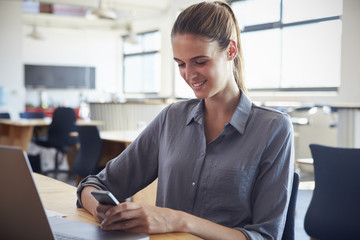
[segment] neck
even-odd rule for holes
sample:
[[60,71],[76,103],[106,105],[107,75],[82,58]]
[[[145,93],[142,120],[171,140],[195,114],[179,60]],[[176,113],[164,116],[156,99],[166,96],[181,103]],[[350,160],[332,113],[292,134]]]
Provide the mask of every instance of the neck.
[[238,104],[240,99],[241,93],[239,89],[235,89],[237,90],[235,91],[230,94],[226,94],[223,96],[219,96],[206,99],[205,100],[205,114],[212,117],[217,118],[226,116],[226,118],[231,118],[231,117],[235,110]]

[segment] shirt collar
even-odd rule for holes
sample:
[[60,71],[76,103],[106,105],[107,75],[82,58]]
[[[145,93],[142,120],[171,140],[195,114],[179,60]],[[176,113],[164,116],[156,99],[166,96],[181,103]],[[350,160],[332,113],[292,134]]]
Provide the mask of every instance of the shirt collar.
[[242,134],[244,133],[247,121],[248,121],[251,112],[252,106],[252,101],[247,97],[245,93],[241,90],[241,95],[240,100],[231,119],[229,123],[238,131]]
[[194,121],[202,125],[203,123],[203,119],[204,113],[203,108],[204,110],[204,99],[201,99],[194,107],[191,111],[189,115],[187,120],[186,125],[190,124],[193,120]]
[[[245,130],[246,124],[249,118],[251,112],[252,104],[251,100],[248,98],[242,90],[239,91],[241,91],[241,95],[240,100],[231,119],[229,123],[238,131],[242,134],[243,134]],[[204,108],[204,99],[201,99],[197,105],[192,109],[187,119],[186,125],[187,123],[187,125],[194,121],[200,124],[203,124]]]

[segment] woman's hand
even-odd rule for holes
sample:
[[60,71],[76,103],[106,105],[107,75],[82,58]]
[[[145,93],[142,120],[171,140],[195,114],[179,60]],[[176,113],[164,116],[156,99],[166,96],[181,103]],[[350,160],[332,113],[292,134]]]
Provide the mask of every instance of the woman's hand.
[[115,206],[109,205],[105,205],[98,203],[97,202],[95,210],[93,214],[93,215],[97,221],[101,223],[106,217],[105,216],[106,212],[113,207]]
[[[180,211],[132,202],[126,202],[109,208],[104,215],[105,217],[101,224],[103,230],[123,230],[132,232],[152,234],[174,232],[187,232],[195,235],[201,238],[211,240],[227,239],[246,240],[245,236],[241,231],[225,227],[201,218]],[[98,213],[106,209],[99,205]],[[101,218],[103,215],[99,214]]]
[[99,204],[96,209],[99,220],[104,219],[101,223],[103,230],[124,230],[132,232],[137,232],[150,234],[155,233],[162,233],[180,231],[182,227],[181,212],[165,208],[142,204],[141,203],[125,202],[114,207],[112,206],[109,207]]
[[116,206],[101,205],[97,201],[91,194],[90,192],[96,188],[89,186],[84,188],[81,194],[81,199],[84,206],[101,224],[103,230],[125,230],[130,232],[145,233],[149,234],[175,232],[186,232],[197,236],[203,239],[214,240],[219,240],[232,239],[241,240],[246,239],[245,235],[240,231],[235,229],[225,227],[220,225],[184,212],[165,208],[142,204],[143,203],[128,202],[122,203]]

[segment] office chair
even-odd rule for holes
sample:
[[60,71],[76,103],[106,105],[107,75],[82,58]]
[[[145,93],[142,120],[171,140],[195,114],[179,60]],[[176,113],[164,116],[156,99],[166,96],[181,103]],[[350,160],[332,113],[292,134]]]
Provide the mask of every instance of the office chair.
[[102,140],[100,137],[99,131],[97,126],[77,126],[77,129],[80,146],[78,153],[74,162],[72,171],[77,175],[79,182],[83,178],[91,174],[97,174],[102,169],[98,167],[98,165],[101,159],[102,149]]
[[295,213],[296,203],[300,178],[299,174],[296,172],[294,172],[293,182],[292,187],[291,195],[287,213],[284,231],[282,238],[282,240],[294,240],[295,238],[295,229],[294,231],[295,225]]
[[[55,109],[53,116],[52,121],[49,127],[47,138],[46,140],[40,140],[36,141],[37,144],[48,148],[56,148],[55,160],[55,167],[53,170],[42,172],[44,174],[54,173],[54,176],[56,179],[59,172],[71,173],[68,171],[60,171],[59,166],[62,162],[66,153],[68,152],[68,147],[77,144],[77,137],[71,136],[71,132],[76,132],[76,116],[74,110],[71,108],[64,107],[60,107]],[[61,154],[62,158],[59,158]]]
[[41,119],[45,118],[45,113],[41,112],[23,112],[19,113],[20,118],[27,119]]
[[[0,115],[0,119],[11,119],[10,114],[7,112],[1,112]],[[1,133],[1,123],[0,125],[0,135]]]
[[358,177],[360,168],[360,149],[350,148],[342,148],[332,147],[315,144],[310,144],[310,148],[314,162],[314,167],[315,187],[311,201],[306,213],[304,221],[305,230],[310,237],[317,239],[324,239],[328,240],[337,239],[345,239],[350,240],[355,239],[359,239],[360,233],[360,182]]
[[11,119],[10,114],[7,112],[1,112],[0,115],[0,119]]

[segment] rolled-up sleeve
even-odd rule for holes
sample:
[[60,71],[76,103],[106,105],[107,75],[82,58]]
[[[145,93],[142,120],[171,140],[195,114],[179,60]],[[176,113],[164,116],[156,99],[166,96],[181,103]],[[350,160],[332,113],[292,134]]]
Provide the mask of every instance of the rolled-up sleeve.
[[81,193],[85,186],[92,186],[99,189],[111,191],[117,199],[124,200],[130,197],[145,187],[157,178],[159,136],[161,132],[161,126],[166,114],[167,108],[165,108],[133,142],[120,154],[115,158],[109,161],[104,169],[96,175],[91,175],[83,179],[78,186],[77,191],[77,207],[83,207],[81,200]]
[[252,220],[253,224],[249,224],[240,229],[247,235],[249,239],[281,239],[285,224],[287,211],[292,187],[293,169],[294,165],[293,136],[292,123],[287,115],[283,115],[283,117],[274,124],[272,131],[269,131],[269,139],[268,144],[261,157],[262,158],[257,179],[254,185],[252,196]]

